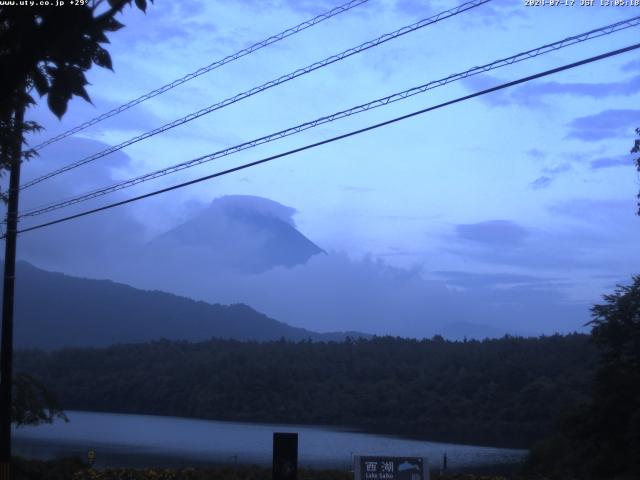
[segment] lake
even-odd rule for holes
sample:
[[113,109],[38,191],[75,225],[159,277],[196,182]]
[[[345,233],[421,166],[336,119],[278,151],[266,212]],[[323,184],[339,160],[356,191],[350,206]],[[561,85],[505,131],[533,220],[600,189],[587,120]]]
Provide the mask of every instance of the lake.
[[462,468],[520,461],[526,454],[526,450],[495,448],[422,441],[386,435],[363,433],[331,427],[248,423],[202,420],[173,417],[68,411],[69,422],[57,421],[50,425],[14,428],[14,454],[32,458],[49,459],[61,456],[78,455],[84,458],[89,447],[96,451],[95,467],[177,467],[227,463],[270,465],[272,458],[272,436],[274,432],[297,432],[299,436],[299,466],[304,467],[351,469],[351,455],[425,456],[431,466],[439,466],[446,452],[449,468]]

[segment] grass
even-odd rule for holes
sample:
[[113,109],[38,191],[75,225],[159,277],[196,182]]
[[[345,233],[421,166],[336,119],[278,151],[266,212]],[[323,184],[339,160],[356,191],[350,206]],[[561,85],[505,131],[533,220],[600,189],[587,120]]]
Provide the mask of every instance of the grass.
[[[256,466],[228,466],[206,467],[174,469],[168,468],[147,468],[143,469],[125,468],[91,469],[87,464],[76,458],[64,458],[50,461],[30,460],[15,458],[13,464],[14,480],[21,480],[271,480],[272,476],[271,468]],[[431,480],[546,480],[542,477],[536,477],[522,476],[516,473],[491,474],[486,467],[483,472],[478,471],[446,474],[432,473]],[[298,480],[353,480],[353,474],[347,471],[335,470],[321,470],[299,469],[298,474]]]

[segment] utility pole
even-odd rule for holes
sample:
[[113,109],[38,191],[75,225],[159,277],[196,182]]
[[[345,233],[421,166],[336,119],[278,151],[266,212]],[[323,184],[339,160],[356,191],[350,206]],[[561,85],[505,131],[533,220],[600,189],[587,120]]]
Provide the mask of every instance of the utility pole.
[[7,226],[5,243],[4,279],[3,290],[1,350],[0,355],[0,480],[10,480],[11,450],[11,413],[12,393],[13,327],[16,250],[21,159],[22,155],[22,137],[25,106],[19,104],[21,95],[16,95],[18,104],[15,111],[13,122],[14,147],[8,159],[10,163],[10,174],[7,211]]

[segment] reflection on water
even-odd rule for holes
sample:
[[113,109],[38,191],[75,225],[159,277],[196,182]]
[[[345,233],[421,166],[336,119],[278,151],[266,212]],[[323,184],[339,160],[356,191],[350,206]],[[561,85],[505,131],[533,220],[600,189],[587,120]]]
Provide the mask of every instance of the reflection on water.
[[45,459],[65,455],[79,455],[85,458],[87,449],[92,448],[97,451],[95,467],[120,466],[181,466],[202,464],[235,463],[266,465],[271,463],[273,432],[299,432],[299,462],[302,467],[318,467],[350,468],[352,455],[422,456],[427,458],[431,465],[438,465],[446,452],[450,467],[456,468],[521,461],[526,454],[525,450],[506,449],[428,442],[381,435],[360,433],[326,427],[226,422],[155,416],[68,411],[69,424],[59,421],[53,424],[14,429],[15,453],[22,456]]

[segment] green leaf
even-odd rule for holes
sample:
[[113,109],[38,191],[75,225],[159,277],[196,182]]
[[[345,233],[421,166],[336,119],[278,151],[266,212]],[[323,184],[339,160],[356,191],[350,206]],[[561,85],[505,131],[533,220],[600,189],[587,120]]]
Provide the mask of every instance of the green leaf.
[[108,18],[105,22],[104,30],[107,31],[114,32],[124,27],[124,24],[121,23],[113,18]]
[[86,44],[82,46],[75,63],[84,70],[90,69],[92,64],[92,56],[94,51],[97,46],[93,40],[88,40]]
[[92,104],[92,102],[84,86],[79,86],[75,88],[74,87],[73,93],[78,96],[82,97],[87,102]]
[[58,89],[52,88],[49,93],[47,102],[50,109],[60,120],[65,113],[66,113],[68,100],[69,100],[68,96],[66,95]]
[[38,124],[37,122],[28,120],[23,123],[23,125],[24,131],[29,132],[38,132],[43,130],[45,128]]
[[46,94],[49,90],[49,84],[48,80],[45,75],[40,69],[36,69],[32,77],[35,89],[41,97]]
[[138,8],[142,11],[146,13],[146,11],[147,5],[146,0],[135,0],[135,3]]
[[98,46],[94,52],[93,51],[92,59],[95,64],[101,67],[106,68],[113,70],[111,58],[109,53],[102,47]]
[[25,373],[19,373],[14,377],[13,384],[11,416],[12,423],[14,423],[18,426],[25,425],[36,425],[44,423],[52,423],[55,417],[68,421],[67,417],[61,409],[58,401],[55,395],[46,388],[42,383],[32,376]]
[[102,30],[103,29],[97,28],[95,32],[92,33],[92,36],[95,41],[99,43],[110,43],[109,39],[108,38]]
[[59,74],[55,79],[55,88],[65,92],[66,96],[70,99],[74,95],[80,96],[90,103],[92,103],[84,87],[88,83],[82,69],[80,67],[70,66],[66,66],[65,68],[60,70]]

